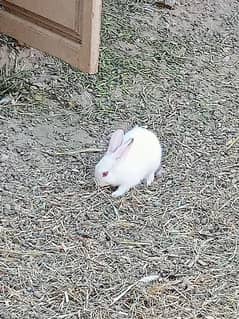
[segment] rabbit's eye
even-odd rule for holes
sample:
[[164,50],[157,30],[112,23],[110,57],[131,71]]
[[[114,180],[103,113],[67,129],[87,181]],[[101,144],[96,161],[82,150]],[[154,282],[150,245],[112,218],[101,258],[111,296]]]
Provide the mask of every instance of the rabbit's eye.
[[102,173],[102,176],[105,177],[108,175],[108,171],[106,171]]

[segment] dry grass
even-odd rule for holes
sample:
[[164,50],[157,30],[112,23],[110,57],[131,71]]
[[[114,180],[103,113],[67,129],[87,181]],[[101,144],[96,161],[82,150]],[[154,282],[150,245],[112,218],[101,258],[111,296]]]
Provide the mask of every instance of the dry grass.
[[[56,59],[42,55],[38,51],[20,48],[9,38],[0,36],[1,52],[9,52],[1,66],[0,97],[0,194],[1,198],[0,255],[0,316],[5,319],[30,318],[48,318],[177,319],[237,319],[239,314],[239,255],[238,250],[239,214],[239,153],[238,38],[239,4],[237,0],[219,1],[183,1],[172,10],[159,9],[152,1],[107,1],[105,2],[102,37],[101,68],[97,76],[84,75]],[[110,131],[118,127],[130,127],[136,123],[149,126],[159,135],[164,148],[164,176],[149,188],[139,187],[130,192],[123,199],[113,200],[110,196],[111,190],[97,189],[92,178],[92,171],[101,154],[96,153],[104,147]]]

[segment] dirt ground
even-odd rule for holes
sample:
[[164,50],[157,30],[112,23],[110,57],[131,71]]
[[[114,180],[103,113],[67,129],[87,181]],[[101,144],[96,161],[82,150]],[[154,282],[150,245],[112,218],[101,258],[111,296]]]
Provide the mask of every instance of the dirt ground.
[[[20,47],[11,39],[2,35],[0,41],[2,58],[0,76],[0,212],[1,216],[0,237],[0,317],[4,319],[26,318],[57,319],[107,319],[227,319],[239,317],[239,255],[238,246],[239,224],[239,8],[238,0],[178,0],[174,10],[161,8],[153,1],[104,0],[100,73],[94,76],[85,75],[60,61],[34,50]],[[114,200],[111,196],[112,189],[97,189],[93,179],[94,166],[102,155],[111,132],[119,127],[131,128],[134,124],[146,125],[156,132],[162,143],[164,151],[163,161],[164,175],[147,188],[142,185],[131,191],[125,197]]]

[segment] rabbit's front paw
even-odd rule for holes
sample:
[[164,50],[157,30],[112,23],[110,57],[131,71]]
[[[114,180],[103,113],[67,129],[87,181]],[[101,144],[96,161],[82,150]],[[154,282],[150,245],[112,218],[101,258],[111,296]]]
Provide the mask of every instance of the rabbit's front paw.
[[119,186],[117,190],[116,191],[112,193],[112,197],[117,198],[115,197],[119,197],[125,194],[129,189],[128,187],[123,186]]

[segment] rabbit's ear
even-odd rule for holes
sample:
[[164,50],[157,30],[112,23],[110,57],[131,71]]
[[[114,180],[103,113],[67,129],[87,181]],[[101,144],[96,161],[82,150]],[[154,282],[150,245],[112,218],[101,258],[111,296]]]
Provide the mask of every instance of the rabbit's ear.
[[116,159],[118,159],[122,157],[130,148],[134,140],[135,139],[131,138],[130,139],[126,141],[120,146],[119,146],[113,154],[113,157]]
[[124,135],[124,131],[120,129],[117,130],[112,134],[109,144],[108,148],[107,153],[114,153],[117,149],[122,143]]

